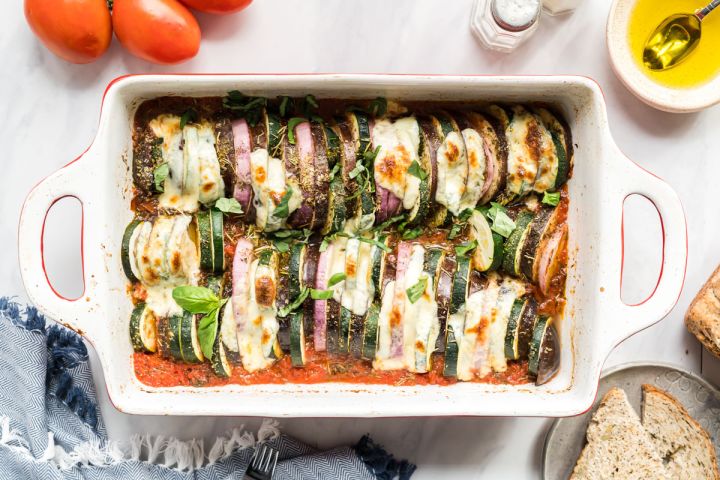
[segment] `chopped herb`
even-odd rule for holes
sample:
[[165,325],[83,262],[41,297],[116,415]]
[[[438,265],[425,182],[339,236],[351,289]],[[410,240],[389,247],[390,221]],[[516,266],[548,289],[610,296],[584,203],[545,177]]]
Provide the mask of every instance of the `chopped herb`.
[[290,247],[288,242],[285,240],[280,239],[276,239],[273,241],[273,245],[278,252],[280,253],[284,253],[288,252]]
[[192,123],[197,121],[198,117],[198,113],[194,108],[189,108],[182,114],[180,122],[180,129],[182,130],[188,123]]
[[379,241],[374,238],[356,237],[358,241],[365,243],[371,244],[377,247],[386,252],[390,252],[391,250],[386,244]]
[[416,284],[406,289],[407,296],[411,303],[415,303],[421,298],[427,287],[428,281],[427,276],[423,276]]
[[466,242],[456,245],[455,248],[456,256],[463,257],[475,249],[478,245],[477,241],[474,240],[470,242]]
[[369,104],[368,113],[374,116],[378,117],[382,117],[387,111],[387,100],[383,97],[378,97]]
[[[363,157],[366,162],[368,162],[368,164],[372,164],[375,160],[380,150],[381,146],[379,144],[375,149],[371,151],[369,149],[364,152],[363,153]],[[368,144],[368,148],[369,146],[371,144]]]
[[423,229],[420,227],[416,227],[408,230],[404,230],[402,234],[402,239],[405,240],[410,240],[418,238],[423,233]]
[[501,204],[495,202],[491,202],[490,206],[485,213],[489,220],[494,221],[498,213],[503,212],[501,213],[506,213],[507,209]]
[[331,276],[329,280],[328,281],[328,287],[332,287],[337,284],[345,280],[347,277],[346,273],[342,272],[340,272]]
[[542,200],[542,203],[552,206],[556,206],[559,204],[560,198],[560,192],[544,192]]
[[294,145],[296,144],[295,131],[296,126],[307,121],[307,119],[302,117],[293,117],[288,121],[287,128],[287,132],[288,140],[290,144]]
[[278,316],[285,317],[299,308],[304,302],[310,293],[309,287],[303,287],[297,297],[289,304],[278,311]]
[[223,100],[223,104],[224,108],[238,112],[240,116],[246,119],[251,126],[255,126],[262,118],[267,103],[267,99],[263,97],[257,97],[247,96],[236,90],[229,92]]
[[421,180],[425,180],[428,176],[428,175],[421,167],[417,160],[413,160],[413,161],[408,168],[407,173],[414,176]]
[[515,224],[511,218],[503,211],[498,211],[492,223],[491,230],[497,233],[506,238],[508,238],[512,232],[515,228]]
[[405,220],[405,215],[400,214],[389,219],[377,226],[372,229],[376,232],[381,231],[398,222]]
[[281,117],[285,117],[287,113],[288,113],[294,102],[293,101],[289,96],[283,96],[282,95],[281,100],[279,107],[279,113]]
[[305,103],[309,106],[314,108],[318,108],[318,104],[314,95],[310,94],[305,96]]
[[357,164],[349,173],[349,178],[351,179],[355,179],[359,174],[365,170],[366,170],[363,164],[361,163],[357,163]]
[[466,222],[471,216],[473,212],[473,209],[469,208],[467,208],[460,212],[459,216],[458,214],[458,219],[463,222]]
[[281,199],[280,203],[277,206],[273,211],[272,214],[275,218],[286,218],[290,215],[289,206],[289,202],[292,196],[293,191],[292,187],[288,186],[286,191]]
[[349,235],[343,232],[337,232],[333,234],[325,237],[324,237],[322,242],[321,243],[319,251],[322,252],[326,251],[328,247],[333,240],[338,237],[349,237]]
[[333,296],[334,291],[330,289],[331,290],[326,290],[310,289],[310,295],[313,300],[326,300],[332,298]]
[[233,198],[219,198],[215,203],[215,208],[219,210],[224,213],[243,214],[242,208],[238,201]]
[[164,192],[164,183],[169,174],[169,167],[168,163],[162,163],[155,168],[153,172],[154,186],[156,191],[161,193]]
[[285,230],[280,230],[276,232],[273,232],[273,236],[276,238],[298,238],[302,236],[303,234],[304,233],[300,230],[288,229],[283,229]]
[[447,238],[451,240],[457,237],[462,231],[465,226],[465,223],[454,223],[452,226],[450,231]]
[[340,167],[339,163],[336,163],[331,170],[329,174],[329,181],[333,181],[335,178],[340,169]]

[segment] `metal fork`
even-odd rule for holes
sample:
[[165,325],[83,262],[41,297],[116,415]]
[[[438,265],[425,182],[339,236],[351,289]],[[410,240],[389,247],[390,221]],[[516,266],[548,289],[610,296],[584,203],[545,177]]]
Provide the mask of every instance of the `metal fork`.
[[271,480],[275,470],[278,460],[279,452],[268,445],[263,444],[263,445],[256,449],[251,460],[251,463],[246,472],[245,476],[245,480]]

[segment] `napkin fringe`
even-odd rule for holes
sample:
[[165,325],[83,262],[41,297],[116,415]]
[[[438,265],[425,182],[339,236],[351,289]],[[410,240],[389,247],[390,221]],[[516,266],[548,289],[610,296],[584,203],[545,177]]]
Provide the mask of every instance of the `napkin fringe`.
[[60,470],[66,470],[79,466],[107,467],[127,461],[139,461],[159,465],[177,470],[191,472],[226,459],[237,452],[254,448],[260,443],[277,438],[280,434],[278,421],[273,419],[264,419],[257,433],[257,441],[254,434],[244,429],[244,424],[228,432],[228,436],[218,437],[206,456],[203,439],[181,440],[175,437],[144,435],[133,435],[129,441],[110,441],[103,445],[98,441],[90,441],[82,443],[69,452],[55,442],[54,434],[48,431],[48,445],[40,458],[34,458],[27,442],[17,430],[11,428],[9,417],[3,415],[0,419],[0,447],[10,448],[16,452],[40,462],[50,462]]
[[355,451],[365,464],[378,480],[409,480],[416,469],[415,465],[405,460],[398,461],[379,444],[373,441],[367,433],[360,440],[354,447]]

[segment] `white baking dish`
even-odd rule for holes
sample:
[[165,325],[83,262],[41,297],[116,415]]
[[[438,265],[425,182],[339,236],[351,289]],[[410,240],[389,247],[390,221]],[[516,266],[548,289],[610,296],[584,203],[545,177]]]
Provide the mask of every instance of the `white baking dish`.
[[[83,155],[36,186],[27,197],[19,224],[19,253],[22,276],[30,298],[43,313],[80,333],[93,344],[101,361],[111,401],[123,412],[139,414],[314,416],[508,415],[539,416],[563,416],[581,413],[593,403],[604,358],[617,343],[663,318],[676,303],[684,280],[687,251],[686,223],[679,199],[666,183],[638,167],[621,153],[610,136],[603,97],[598,85],[586,78],[562,76],[529,77],[390,75],[232,75],[160,76],[129,76],[114,81],[106,91],[98,132],[94,143]],[[570,183],[570,253],[566,317],[561,324],[562,362],[559,375],[542,387],[461,383],[450,386],[378,386],[347,384],[226,386],[218,388],[148,388],[134,378],[128,324],[131,308],[119,254],[122,231],[131,218],[131,124],[134,112],[141,101],[163,95],[223,95],[231,89],[264,96],[313,94],[320,98],[372,98],[379,96],[398,99],[427,100],[552,102],[562,108],[570,124],[576,147],[574,175]],[[624,199],[633,192],[646,196],[656,205],[663,221],[664,243],[661,275],[653,295],[641,305],[627,306],[619,300],[622,259],[622,207]],[[59,197],[76,196],[83,204],[83,247],[85,291],[81,298],[71,301],[57,295],[49,284],[44,270],[42,236],[46,211]]]

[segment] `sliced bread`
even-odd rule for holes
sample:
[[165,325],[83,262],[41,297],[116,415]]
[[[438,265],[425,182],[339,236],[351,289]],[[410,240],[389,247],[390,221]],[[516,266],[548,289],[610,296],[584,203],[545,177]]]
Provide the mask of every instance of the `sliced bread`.
[[718,267],[699,292],[691,304],[686,314],[685,322],[687,327],[708,350],[718,357],[720,357],[720,267]]
[[655,448],[650,436],[643,427],[637,414],[628,402],[625,392],[615,386],[604,396],[587,429],[587,443],[582,451],[571,476],[571,480],[620,479],[626,480],[665,479],[671,478]]
[[651,436],[657,450],[673,478],[704,479],[720,480],[714,446],[709,436],[699,423],[691,417],[681,403],[667,393],[651,385],[644,384],[643,391],[642,424]]

